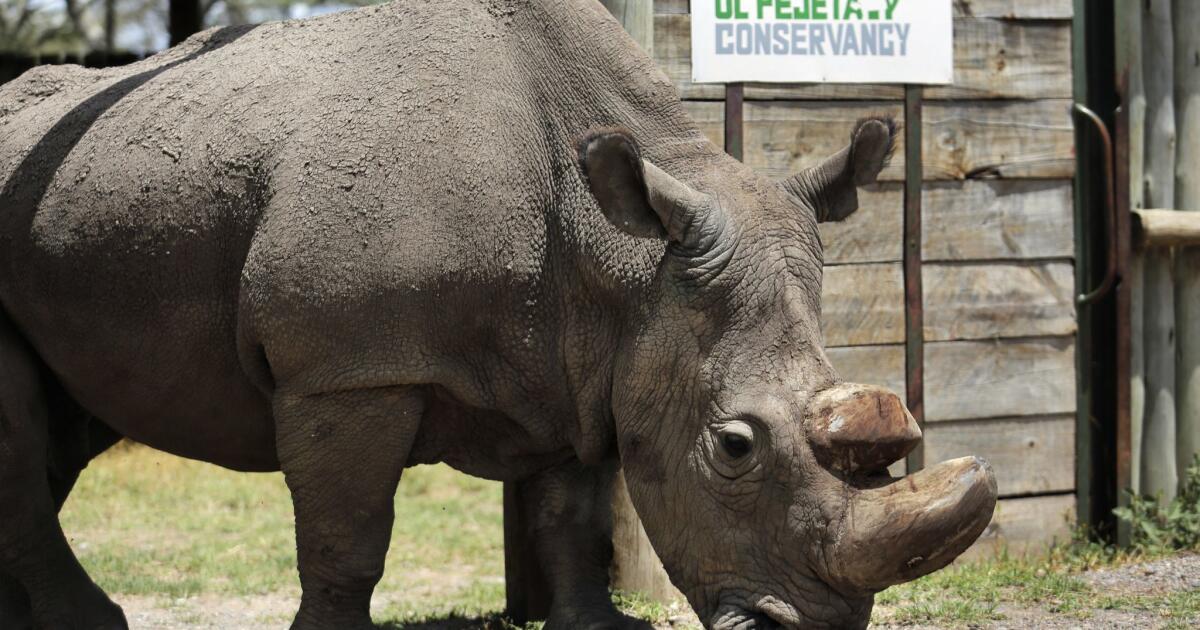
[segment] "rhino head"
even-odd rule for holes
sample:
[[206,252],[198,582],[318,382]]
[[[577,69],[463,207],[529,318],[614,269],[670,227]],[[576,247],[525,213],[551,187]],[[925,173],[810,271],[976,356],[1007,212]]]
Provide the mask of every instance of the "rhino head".
[[989,523],[996,501],[996,484],[990,466],[974,456],[951,461],[898,480],[887,475],[885,467],[908,454],[921,439],[921,431],[897,395],[880,388],[841,382],[824,352],[819,323],[822,268],[818,221],[845,219],[857,208],[857,187],[874,182],[891,154],[897,130],[891,118],[860,120],[847,147],[817,166],[780,182],[765,180],[727,159],[705,166],[673,165],[688,176],[676,178],[641,157],[634,139],[620,131],[593,132],[580,144],[580,161],[588,184],[604,216],[625,232],[668,242],[655,279],[631,317],[614,363],[613,409],[624,474],[635,507],[673,582],[684,592],[706,626],[712,629],[866,627],[876,592],[942,568],[966,549]]

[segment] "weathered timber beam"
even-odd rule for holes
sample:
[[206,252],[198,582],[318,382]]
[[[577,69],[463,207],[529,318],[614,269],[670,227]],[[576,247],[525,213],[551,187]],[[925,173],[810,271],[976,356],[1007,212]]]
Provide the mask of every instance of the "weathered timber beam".
[[1181,212],[1170,209],[1133,209],[1133,237],[1135,244],[1146,249],[1179,246],[1200,246],[1200,212]]

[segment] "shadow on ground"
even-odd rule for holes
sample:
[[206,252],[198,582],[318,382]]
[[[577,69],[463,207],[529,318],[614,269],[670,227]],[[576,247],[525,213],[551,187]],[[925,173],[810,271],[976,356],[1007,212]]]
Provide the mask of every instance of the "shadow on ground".
[[377,630],[514,630],[521,627],[513,624],[501,615],[491,615],[484,617],[466,617],[454,615],[448,617],[409,622],[393,621],[375,625]]

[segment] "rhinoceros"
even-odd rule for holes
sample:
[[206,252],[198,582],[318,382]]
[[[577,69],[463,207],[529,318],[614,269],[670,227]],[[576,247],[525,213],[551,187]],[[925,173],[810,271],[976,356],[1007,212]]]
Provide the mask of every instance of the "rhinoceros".
[[611,489],[619,473],[667,573],[707,627],[714,629],[864,627],[877,591],[946,566],[975,540],[992,516],[997,492],[991,467],[976,457],[953,460],[898,480],[884,472],[917,444],[921,430],[895,393],[842,382],[824,352],[819,320],[823,261],[818,222],[844,219],[857,208],[857,188],[874,182],[893,149],[898,127],[887,117],[865,118],[850,130],[847,146],[818,165],[782,180],[767,179],[719,150],[690,119],[670,82],[595,0],[447,0],[396,3],[311,19],[209,30],[149,59],[119,69],[36,68],[0,91],[0,628],[126,628],[123,612],[85,574],[66,541],[56,514],[87,461],[124,436],[160,450],[242,471],[282,471],[293,498],[302,596],[292,629],[365,628],[392,529],[394,492],[405,467],[442,461],[467,474],[521,484],[538,560],[551,585],[548,628],[638,628],[646,623],[621,616],[610,601]]

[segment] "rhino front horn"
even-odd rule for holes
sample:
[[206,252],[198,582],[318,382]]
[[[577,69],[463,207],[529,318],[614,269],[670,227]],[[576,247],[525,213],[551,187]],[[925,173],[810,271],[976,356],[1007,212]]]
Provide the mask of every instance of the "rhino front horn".
[[851,490],[844,522],[828,551],[828,582],[845,594],[862,594],[878,592],[892,585],[912,580],[946,566],[974,542],[991,520],[997,499],[996,481],[990,466],[979,457],[967,457],[949,461],[901,479],[882,481],[878,487]]

